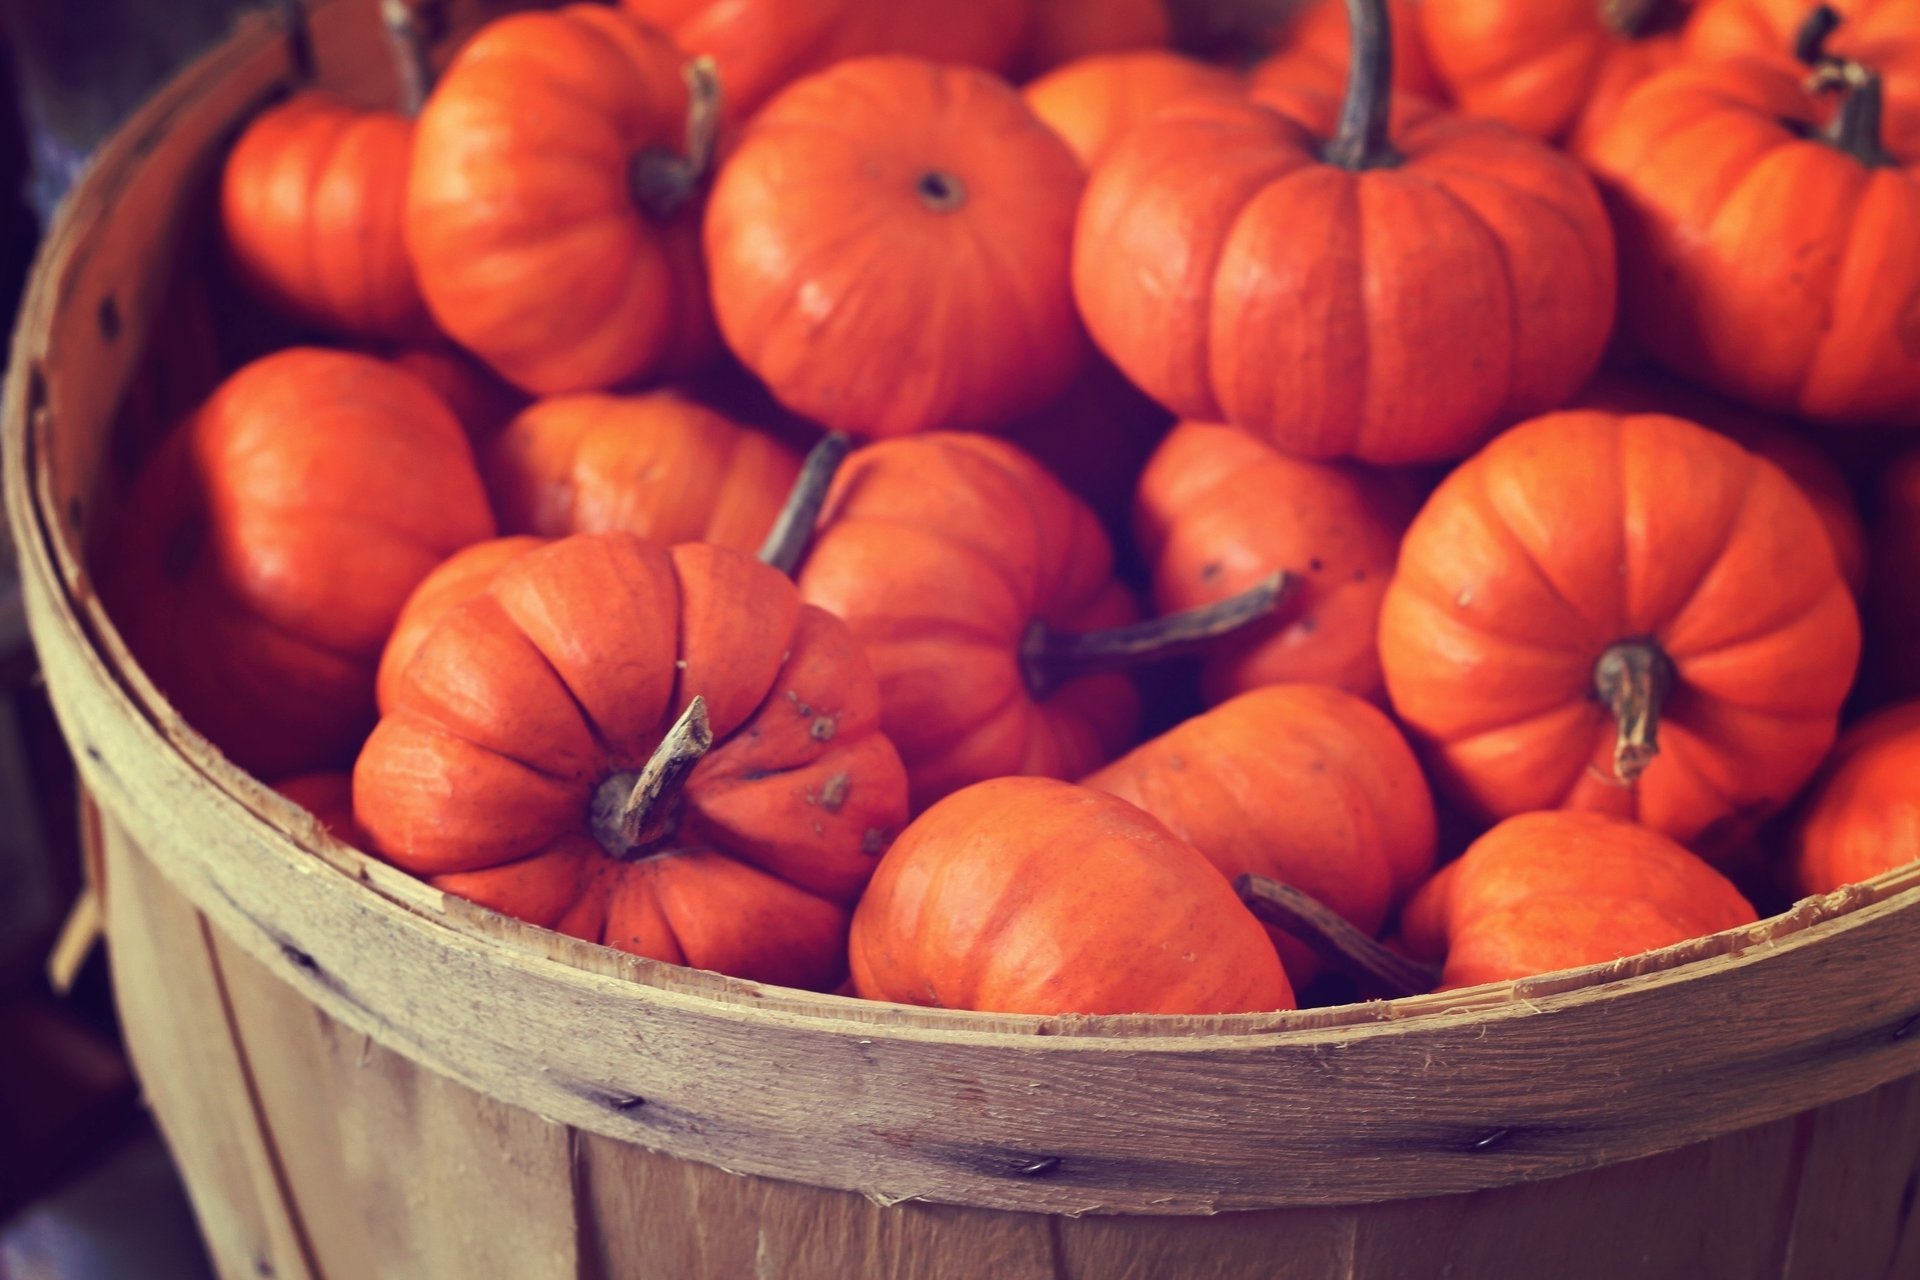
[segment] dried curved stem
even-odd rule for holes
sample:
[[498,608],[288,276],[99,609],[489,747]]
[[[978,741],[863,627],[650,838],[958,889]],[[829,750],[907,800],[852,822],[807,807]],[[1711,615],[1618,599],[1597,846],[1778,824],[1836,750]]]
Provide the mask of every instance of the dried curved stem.
[[818,518],[834,479],[853,446],[851,438],[843,432],[832,432],[817,443],[809,453],[782,509],[758,554],[760,561],[791,577],[795,573],[809,548]]
[[442,0],[381,0],[380,13],[394,57],[401,90],[400,111],[409,118],[417,117],[431,92],[435,81],[429,54],[430,44],[441,35],[445,17]]
[[1674,674],[1673,662],[1652,640],[1621,642],[1605,651],[1594,667],[1594,693],[1613,715],[1619,728],[1613,758],[1613,771],[1620,782],[1631,785],[1641,776],[1659,754],[1658,731],[1663,702],[1671,690]]
[[1391,997],[1409,996],[1433,991],[1442,979],[1439,969],[1395,953],[1320,902],[1292,886],[1257,875],[1242,875],[1234,882],[1237,894],[1258,919],[1301,940],[1334,969],[1352,978],[1365,989]]
[[715,60],[703,55],[690,60],[683,68],[689,103],[683,152],[677,154],[663,147],[649,147],[633,157],[628,183],[635,202],[652,217],[661,221],[672,217],[692,199],[711,168],[720,122],[724,93]]
[[1393,71],[1393,50],[1387,0],[1345,0],[1351,32],[1351,56],[1346,97],[1336,133],[1322,154],[1329,163],[1354,171],[1395,166],[1403,160],[1389,140]]
[[595,836],[610,856],[623,861],[637,860],[672,835],[677,823],[678,800],[687,777],[715,744],[704,697],[695,695],[637,775],[625,774],[608,779],[594,797],[591,823]]

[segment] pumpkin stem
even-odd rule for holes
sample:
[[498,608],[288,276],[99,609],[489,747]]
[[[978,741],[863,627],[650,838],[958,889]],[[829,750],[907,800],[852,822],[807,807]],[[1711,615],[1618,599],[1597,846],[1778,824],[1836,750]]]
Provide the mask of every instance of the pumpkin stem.
[[1837,83],[1845,89],[1846,95],[1831,123],[1821,136],[1824,141],[1870,168],[1892,166],[1897,162],[1883,145],[1884,90],[1880,75],[1853,61],[1830,64],[1816,73],[1816,79]]
[[1606,650],[1596,664],[1594,673],[1595,693],[1619,724],[1613,759],[1614,776],[1623,784],[1633,785],[1659,754],[1658,730],[1662,706],[1672,687],[1675,671],[1671,660],[1652,640],[1619,643]]
[[1248,873],[1237,878],[1235,888],[1245,905],[1265,924],[1284,931],[1305,943],[1324,961],[1365,988],[1391,998],[1428,993],[1438,986],[1442,976],[1438,968],[1404,957],[1386,947],[1323,904],[1293,886]]
[[435,78],[429,55],[430,43],[444,35],[445,14],[442,0],[381,0],[380,11],[397,69],[401,91],[399,109],[409,119],[417,117],[434,85]]
[[1665,0],[1600,0],[1601,19],[1610,31],[1626,39],[1636,39],[1678,24],[1685,16],[1684,9]]
[[1402,158],[1389,141],[1389,127],[1393,81],[1393,52],[1387,0],[1346,0],[1352,48],[1346,97],[1336,134],[1323,151],[1325,161],[1353,171],[1396,166]]
[[658,745],[638,775],[623,772],[607,779],[596,792],[592,806],[591,825],[597,840],[611,857],[623,861],[639,860],[672,836],[677,826],[680,791],[688,775],[715,744],[704,698],[696,694]]
[[1078,634],[1055,632],[1043,622],[1035,621],[1022,645],[1021,660],[1027,685],[1034,698],[1043,698],[1072,679],[1185,655],[1265,621],[1296,593],[1300,580],[1282,570],[1243,593],[1215,603],[1173,615],[1106,630]]
[[808,454],[785,503],[758,554],[760,560],[790,577],[795,573],[809,548],[819,516],[835,476],[853,447],[850,436],[841,432],[832,432],[819,441]]
[[1826,48],[1827,41],[1842,22],[1842,15],[1829,4],[1821,4],[1811,11],[1797,30],[1793,50],[1796,60],[1810,68],[1817,69],[1832,59]]
[[724,94],[715,59],[701,55],[683,65],[689,100],[684,150],[680,155],[658,146],[645,148],[634,157],[630,167],[629,186],[636,203],[655,220],[668,220],[691,200],[712,166]]

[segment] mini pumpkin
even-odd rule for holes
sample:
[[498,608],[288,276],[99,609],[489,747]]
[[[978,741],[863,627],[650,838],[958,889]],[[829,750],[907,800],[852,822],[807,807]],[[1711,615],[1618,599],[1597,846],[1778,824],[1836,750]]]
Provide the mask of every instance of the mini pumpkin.
[[1182,423],[1163,441],[1140,477],[1134,517],[1137,543],[1150,573],[1156,609],[1168,613],[1202,607],[1231,597],[1280,570],[1299,580],[1298,594],[1284,616],[1217,645],[1202,658],[1202,693],[1209,705],[1266,685],[1305,681],[1330,685],[1375,700],[1383,695],[1377,639],[1380,606],[1418,496],[1402,476],[1352,464],[1311,462],[1290,457],[1242,431],[1214,424]]
[[1832,93],[1808,87],[1805,74],[1754,60],[1683,65],[1643,83],[1585,149],[1584,156],[1607,189],[1621,236],[1622,325],[1648,355],[1670,369],[1761,410],[1842,425],[1920,425],[1920,236],[1920,152],[1891,150],[1880,133],[1884,91],[1875,72],[1859,64],[1831,64]]
[[1786,803],[1812,773],[1834,740],[1839,710],[1854,677],[1861,642],[1856,610],[1818,516],[1800,490],[1779,469],[1704,427],[1670,417],[1583,411],[1549,415],[1509,430],[1445,480],[1412,523],[1382,609],[1380,655],[1394,709],[1428,750],[1436,782],[1475,817],[1492,818],[1550,808],[1593,809],[1636,819],[1712,858],[1726,857],[1764,815]]
[[1443,991],[1592,965],[1639,954],[1755,922],[1756,911],[1724,876],[1671,840],[1632,822],[1597,813],[1549,812],[1514,816],[1487,833],[1418,892],[1402,913],[1402,936],[1407,949],[1419,959],[1444,959]]
[[354,767],[354,811],[378,854],[449,892],[546,927],[652,958],[787,985],[829,989],[841,980],[848,915],[882,851],[905,820],[906,784],[897,754],[877,726],[879,707],[872,676],[845,625],[800,601],[788,579],[740,553],[694,543],[665,550],[625,533],[579,535],[535,549],[497,569],[483,590],[445,608],[399,671],[382,718]]
[[547,536],[623,530],[665,545],[696,540],[751,553],[762,544],[799,472],[800,459],[790,448],[764,433],[742,426],[673,392],[627,396],[596,394],[550,397],[521,413],[486,449],[485,474],[504,532]]
[[1439,115],[1389,134],[1390,49],[1384,0],[1349,0],[1360,38],[1352,85],[1334,138],[1259,105],[1198,100],[1177,106],[1125,137],[1091,180],[1081,210],[1073,263],[1076,295],[1094,341],[1140,386],[1185,419],[1233,423],[1300,457],[1404,463],[1464,456],[1505,422],[1563,404],[1594,372],[1612,322],[1615,278],[1611,230],[1591,182],[1569,158],[1493,124]]
[[1024,80],[1091,56],[1165,48],[1172,39],[1172,26],[1165,0],[1034,0],[1032,17],[1021,52],[1014,61],[1013,76]]
[[1035,0],[971,0],[965,4],[899,0],[620,0],[627,13],[670,32],[678,45],[692,53],[713,57],[726,90],[725,113],[730,121],[743,121],[788,84],[845,60],[884,54],[898,54],[1001,71],[1015,58],[1033,28]]
[[546,539],[528,536],[516,536],[479,541],[449,556],[429,573],[407,598],[396,619],[381,655],[376,674],[376,705],[382,715],[394,706],[402,671],[425,638],[446,612],[471,598],[485,593],[500,570],[547,543]]
[[1196,95],[1239,96],[1244,92],[1238,78],[1226,70],[1176,53],[1159,49],[1088,56],[1068,63],[1029,83],[1022,92],[1030,109],[1065,141],[1088,170],[1096,168],[1121,136],[1175,103]]
[[1865,881],[1920,859],[1920,704],[1908,703],[1882,710],[1852,726],[1840,740],[1799,813],[1790,837],[1788,863],[1793,885],[1801,894],[1820,894]]
[[552,11],[511,14],[478,31],[449,67],[419,118],[408,187],[405,235],[424,298],[442,328],[513,383],[536,394],[599,390],[625,381],[695,368],[711,353],[712,337],[698,243],[698,189],[712,149],[720,89],[710,70],[689,63],[665,36],[607,7],[578,4]]
[[983,71],[898,57],[847,62],[789,88],[755,119],[720,173],[709,207],[705,233],[717,320],[730,348],[789,408],[834,428],[868,439],[942,428],[999,429],[1064,393],[1084,364],[1085,348],[1068,281],[1073,219],[1084,178],[1071,152],[1006,83]]
[[102,569],[104,599],[138,661],[186,720],[241,766],[267,779],[345,766],[374,721],[374,667],[400,608],[417,583],[452,552],[493,534],[493,523],[465,434],[446,407],[419,380],[372,356],[297,347],[256,361],[234,373],[169,436],[138,478]]
[[[1082,785],[1112,793],[1153,815],[1202,852],[1231,882],[1250,874],[1288,883],[1370,935],[1378,933],[1391,909],[1431,874],[1436,850],[1433,803],[1418,762],[1396,726],[1376,708],[1333,687],[1287,684],[1247,693],[1183,723],[1085,778]],[[1271,931],[1293,986],[1303,986],[1318,973],[1319,963],[1307,946],[1280,930]]]
[[1271,942],[1206,857],[1151,816],[1111,795],[1049,779],[1007,778],[981,783],[944,799],[906,828],[882,862],[855,915],[849,951],[855,992],[863,998],[936,1007],[1025,1014],[1196,1014],[1250,1012],[1292,1008],[1294,997]]

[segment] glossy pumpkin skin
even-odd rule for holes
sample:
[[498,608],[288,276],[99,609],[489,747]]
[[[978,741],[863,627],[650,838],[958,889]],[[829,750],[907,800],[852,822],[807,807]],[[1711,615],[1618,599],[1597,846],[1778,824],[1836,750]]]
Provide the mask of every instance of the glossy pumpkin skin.
[[760,548],[799,472],[800,457],[783,443],[670,392],[630,396],[580,395],[548,398],[521,413],[486,450],[485,474],[504,533],[557,537],[572,533],[625,531],[663,545],[699,541],[750,553]]
[[[1762,816],[1788,801],[1826,755],[1857,664],[1860,632],[1853,602],[1812,505],[1779,469],[1707,429],[1673,418],[1583,411],[1549,415],[1509,430],[1444,481],[1410,527],[1381,613],[1381,658],[1393,707],[1428,754],[1434,781],[1471,815],[1485,820],[1541,809],[1587,809],[1633,818],[1715,859],[1729,855]],[[1615,764],[1616,720],[1595,695],[1596,665],[1612,646],[1650,640],[1673,664],[1673,682],[1658,724],[1658,754],[1633,785],[1624,784]]]
[[446,345],[405,349],[392,357],[392,363],[425,382],[454,414],[476,446],[492,438],[528,403],[527,397],[470,356]]
[[[1251,72],[1254,87],[1305,88],[1337,97],[1345,91],[1352,49],[1349,20],[1343,0],[1309,0],[1277,34],[1274,49]],[[1388,0],[1393,52],[1393,86],[1396,91],[1438,101],[1445,93],[1433,70],[1417,11],[1431,0]]]
[[812,548],[797,578],[802,598],[843,618],[864,647],[880,684],[883,727],[907,764],[915,811],[971,783],[1016,774],[1075,779],[1107,761],[1127,745],[1138,723],[1139,697],[1127,676],[1104,674],[1070,680],[1037,698],[1024,676],[1020,650],[1037,621],[1064,632],[1092,631],[1133,621],[1134,605],[1113,574],[1112,551],[1092,512],[1024,453],[1002,441],[977,435],[940,433],[871,445],[855,452],[840,472],[821,516]]
[[1294,996],[1270,941],[1207,858],[1146,813],[1105,793],[1049,779],[1003,778],[968,787],[927,811],[903,832],[882,862],[855,915],[849,950],[855,993],[864,998],[935,1007],[1025,1014],[1233,1013],[1292,1008]]
[[1652,373],[1633,375],[1603,373],[1584,391],[1572,407],[1615,413],[1664,413],[1707,426],[1782,469],[1812,504],[1827,532],[1843,577],[1856,598],[1860,597],[1868,581],[1867,532],[1850,485],[1838,466],[1802,431],[1786,422],[1750,411],[1675,380]]
[[138,478],[101,576],[111,614],[140,664],[184,717],[240,766],[266,779],[346,765],[373,723],[374,666],[402,604],[418,582],[455,550],[493,534],[493,523],[465,435],[448,410],[416,379],[371,356],[294,347],[237,370],[162,445]]
[[449,66],[419,118],[407,199],[406,238],[423,294],[440,326],[511,382],[536,395],[597,390],[635,379],[694,369],[711,354],[712,335],[699,252],[697,201],[667,217],[636,199],[629,178],[638,155],[680,156],[686,145],[689,98],[681,53],[663,35],[605,7],[585,4],[500,18],[476,34]]
[[1172,41],[1172,26],[1165,0],[1034,0],[1032,18],[1023,47],[1012,68],[1015,79],[1027,79],[1088,57],[1143,50],[1163,49]]
[[1753,923],[1756,911],[1724,876],[1667,837],[1616,817],[1593,813],[1547,812],[1511,817],[1475,842],[1462,858],[1442,869],[1408,904],[1401,917],[1403,939],[1416,958],[1444,961],[1442,991],[1608,962]]
[[1182,418],[1232,422],[1299,457],[1395,464],[1463,457],[1501,423],[1562,404],[1591,376],[1607,338],[1614,310],[1613,238],[1592,183],[1569,159],[1493,124],[1438,115],[1393,134],[1403,164],[1355,171],[1322,162],[1323,137],[1307,126],[1258,105],[1193,101],[1174,108],[1125,137],[1088,185],[1075,242],[1075,290],[1093,339],[1135,382]]
[[1843,735],[1801,809],[1790,838],[1788,864],[1794,888],[1802,895],[1825,894],[1920,860],[1920,704],[1908,703],[1882,710],[1854,725]]
[[[387,709],[354,768],[354,809],[378,854],[444,889],[536,924],[659,960],[788,985],[831,988],[842,976],[848,914],[905,813],[905,780],[896,753],[877,728],[878,701],[871,675],[844,625],[804,605],[782,575],[739,553],[693,543],[665,550],[616,532],[573,537],[539,548],[500,568],[485,589],[445,610],[400,673]],[[668,728],[696,694],[706,699],[715,745],[687,777],[679,807],[664,831],[619,860],[604,847],[591,813],[597,797],[624,795]]]
[[1089,172],[1098,166],[1118,139],[1154,115],[1185,98],[1202,95],[1239,97],[1244,91],[1239,78],[1224,69],[1167,50],[1153,49],[1089,56],[1069,62],[1028,84],[1022,92],[1030,109],[1066,142]]
[[724,110],[729,121],[745,121],[786,85],[845,60],[885,54],[907,55],[939,62],[1002,70],[1017,56],[1032,29],[1035,0],[971,0],[966,4],[905,0],[620,0],[626,13],[669,32],[681,49],[715,58],[725,90]]
[[221,222],[228,253],[242,279],[277,308],[306,323],[351,339],[396,341],[421,340],[435,332],[414,277],[403,234],[406,183],[412,152],[414,124],[399,113],[360,110],[319,92],[302,92],[260,114],[245,129],[227,160],[221,182]]
[[[1232,882],[1245,873],[1289,883],[1370,934],[1378,933],[1392,908],[1432,873],[1435,854],[1435,809],[1418,761],[1397,728],[1374,706],[1331,687],[1299,684],[1265,688],[1239,697],[1179,725],[1084,779],[1083,785],[1112,793],[1153,815],[1207,857]],[[1284,931],[1269,929],[1294,987],[1304,986],[1321,968],[1312,950]]]
[[1920,151],[1893,152],[1901,163],[1872,167],[1821,138],[1802,135],[1825,127],[1835,104],[1807,92],[1805,74],[1750,61],[1680,66],[1639,86],[1584,153],[1606,190],[1621,235],[1622,326],[1649,355],[1669,369],[1760,410],[1841,425],[1920,425],[1920,238],[1909,233],[1920,220]]
[[1327,684],[1376,701],[1384,695],[1377,641],[1379,610],[1397,559],[1400,539],[1417,505],[1417,497],[1402,477],[1356,465],[1296,460],[1231,427],[1183,422],[1166,438],[1141,475],[1135,510],[1136,540],[1151,575],[1156,612],[1167,615],[1227,599],[1283,568],[1304,584],[1273,623],[1222,643],[1202,659],[1202,695],[1210,705],[1263,686],[1296,682]]
[[1553,140],[1568,136],[1590,110],[1604,116],[1632,83],[1679,60],[1680,31],[1692,0],[1659,0],[1637,23],[1627,24],[1612,15],[1628,7],[1615,0],[1422,0],[1418,14],[1433,67],[1451,100],[1466,114],[1497,120],[1538,138]]
[[896,57],[847,62],[790,88],[756,118],[719,174],[704,229],[717,319],[730,348],[791,410],[865,439],[950,428],[999,429],[1059,397],[1079,373],[1087,352],[1070,291],[1069,265],[1075,212],[1084,179],[1072,153],[1007,84],[986,72]]
[[1878,510],[1871,541],[1871,572],[1865,602],[1867,638],[1863,691],[1870,705],[1920,697],[1920,453],[1908,453],[1887,467],[1881,477]]
[[444,614],[467,600],[485,593],[501,570],[547,543],[546,539],[528,536],[512,536],[477,542],[451,555],[426,576],[407,598],[396,619],[380,658],[376,675],[376,705],[383,716],[394,708],[403,670]]

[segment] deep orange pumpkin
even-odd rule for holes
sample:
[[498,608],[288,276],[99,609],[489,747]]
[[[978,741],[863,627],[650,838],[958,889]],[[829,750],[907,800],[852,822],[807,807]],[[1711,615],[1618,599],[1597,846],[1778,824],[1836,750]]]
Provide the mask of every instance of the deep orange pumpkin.
[[939,0],[620,0],[627,13],[669,31],[682,49],[715,58],[725,90],[725,112],[728,120],[743,121],[788,84],[844,60],[882,54],[898,54],[1001,71],[1011,63],[1032,29],[1034,0],[970,0],[962,5]]
[[1615,299],[1611,230],[1591,182],[1568,158],[1494,124],[1439,115],[1388,136],[1388,53],[1382,0],[1351,0],[1367,28],[1341,127],[1330,142],[1300,122],[1255,105],[1197,101],[1177,106],[1124,138],[1088,184],[1075,241],[1074,283],[1081,310],[1097,343],[1136,383],[1184,418],[1233,423],[1298,456],[1398,463],[1460,457],[1505,422],[1563,404],[1594,372],[1611,324]]
[[400,608],[417,583],[453,551],[493,534],[493,523],[465,435],[453,416],[420,381],[371,356],[298,347],[261,359],[236,372],[164,442],[137,481],[102,569],[103,592],[114,619],[143,668],[185,717],[240,766],[266,778],[345,766],[374,720],[374,667]]
[[1755,922],[1756,911],[1724,876],[1668,838],[1619,818],[1590,813],[1548,812],[1512,817],[1481,837],[1462,858],[1442,869],[1408,904],[1401,919],[1404,942],[1415,957],[1444,961],[1443,991],[1597,964],[1650,951]]
[[1377,641],[1380,606],[1418,496],[1403,476],[1349,464],[1314,463],[1289,457],[1241,431],[1210,424],[1182,423],[1166,438],[1141,475],[1135,510],[1136,540],[1151,575],[1155,607],[1164,614],[1194,608],[1234,596],[1277,570],[1287,570],[1303,582],[1295,602],[1276,621],[1222,643],[1202,660],[1202,691],[1209,705],[1262,686],[1302,681],[1332,685],[1363,697],[1379,699],[1383,692]]
[[[742,554],[695,543],[664,550],[624,533],[576,536],[531,551],[497,570],[484,590],[446,608],[398,673],[385,713],[354,768],[354,807],[377,853],[448,891],[549,928],[669,962],[796,986],[831,988],[843,976],[847,915],[906,812],[906,782],[896,753],[877,727],[879,704],[872,676],[844,624],[801,603],[789,580]],[[636,785],[675,740],[694,744],[673,755],[681,767],[649,808],[630,808]]]
[[[1342,0],[1307,0],[1287,24],[1270,35],[1274,48],[1251,72],[1254,86],[1287,90],[1306,89],[1338,96],[1347,83],[1352,47],[1350,22]],[[1395,91],[1439,101],[1445,93],[1433,70],[1425,44],[1418,12],[1425,0],[1388,0],[1392,37],[1392,85]]]
[[1679,61],[1680,31],[1692,7],[1692,0],[1421,0],[1419,15],[1432,66],[1454,102],[1465,114],[1499,120],[1543,140],[1565,138],[1588,116],[1604,120],[1634,83]]
[[1831,95],[1809,92],[1805,74],[1749,60],[1682,66],[1643,83],[1585,149],[1585,157],[1607,189],[1621,237],[1623,326],[1650,357],[1679,373],[1762,410],[1840,424],[1920,425],[1920,235],[1920,150],[1901,151],[1880,135],[1882,88],[1866,68],[1852,67],[1860,81]]
[[274,789],[310,812],[335,840],[357,847],[364,847],[368,841],[353,816],[351,775],[345,771],[301,775],[281,782]]
[[[1433,872],[1436,822],[1432,800],[1416,757],[1392,722],[1376,708],[1335,688],[1287,684],[1247,693],[1184,723],[1085,778],[1083,785],[1112,793],[1153,815],[1202,852],[1231,882],[1248,873],[1291,884],[1369,934],[1377,934],[1392,908]],[[1321,968],[1312,951],[1288,933],[1270,930],[1294,987],[1304,986]]]
[[393,709],[403,669],[443,615],[466,600],[484,594],[500,571],[548,541],[526,535],[480,541],[452,554],[423,579],[402,606],[381,655],[376,676],[376,706],[382,715]]
[[1169,51],[1156,49],[1085,57],[1065,64],[1027,85],[1023,92],[1029,108],[1067,143],[1088,170],[1096,168],[1120,137],[1173,104],[1189,97],[1204,95],[1238,97],[1244,92],[1238,77],[1221,68]]
[[700,541],[751,553],[762,544],[799,472],[800,458],[781,442],[668,391],[631,396],[581,395],[548,398],[520,414],[486,450],[485,474],[503,532],[548,536],[621,530],[664,545]]
[[1068,281],[1074,214],[1084,178],[1072,154],[1007,84],[986,72],[897,57],[847,62],[790,88],[756,118],[717,178],[705,230],[717,320],[730,348],[788,407],[831,427],[863,437],[894,436],[941,428],[999,429],[1059,397],[1081,369],[1086,352]]
[[1883,710],[1852,726],[1839,742],[1807,798],[1789,839],[1789,868],[1795,888],[1802,894],[1825,894],[1846,885],[1860,883],[1920,859],[1920,704],[1909,703]]
[[1165,0],[1034,0],[1032,18],[1024,44],[1011,71],[1014,79],[1027,79],[1091,56],[1165,48],[1172,39],[1172,26]]
[[697,185],[711,142],[710,97],[690,94],[689,85],[711,86],[664,36],[607,7],[583,4],[501,18],[478,32],[450,65],[419,118],[407,199],[406,238],[424,297],[440,326],[515,384],[539,394],[601,389],[629,380],[694,368],[711,354],[712,337],[698,243]]
[[855,993],[865,998],[936,1007],[1028,1014],[1233,1013],[1292,1008],[1293,994],[1270,941],[1208,859],[1150,815],[1107,794],[1050,779],[1008,778],[985,782],[948,797],[907,827],[884,859],[856,912],[849,950]]
[[1111,547],[1092,512],[1027,455],[1004,441],[975,435],[936,433],[872,445],[853,453],[835,482],[798,581],[802,598],[843,618],[865,647],[881,689],[882,723],[907,765],[915,810],[971,783],[1015,773],[1077,778],[1113,757],[1135,732],[1140,704],[1131,680],[1114,673],[1056,680],[1035,671],[1037,626],[1060,633],[1086,632],[1129,622],[1136,615],[1128,592],[1114,579]]
[[1920,453],[1909,453],[1890,464],[1881,476],[1878,509],[1871,540],[1871,570],[1864,608],[1868,627],[1863,691],[1871,705],[1920,697]]
[[1726,856],[1764,815],[1788,801],[1829,749],[1860,652],[1857,614],[1815,510],[1779,469],[1701,426],[1657,415],[1620,417],[1592,411],[1549,415],[1512,429],[1446,479],[1412,523],[1381,613],[1381,658],[1393,706],[1429,752],[1436,782],[1476,817],[1493,818],[1547,808],[1593,809],[1633,817],[1713,858]]

